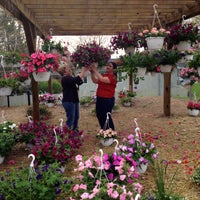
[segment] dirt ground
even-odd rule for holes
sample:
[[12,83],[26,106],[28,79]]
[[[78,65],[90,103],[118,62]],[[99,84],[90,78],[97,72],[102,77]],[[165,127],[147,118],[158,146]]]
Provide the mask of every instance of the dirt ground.
[[[172,164],[168,165],[166,179],[170,180],[178,166],[178,169],[173,186],[173,190],[177,193],[184,196],[189,200],[200,200],[200,188],[190,183],[190,176],[194,169],[200,162],[200,116],[192,117],[188,115],[187,106],[188,99],[177,99],[171,98],[171,113],[170,117],[164,116],[163,103],[163,97],[136,97],[134,100],[134,105],[131,107],[122,107],[119,102],[115,102],[119,105],[119,109],[112,114],[116,129],[119,134],[119,144],[122,138],[133,132],[135,127],[134,118],[136,118],[142,134],[149,134],[154,138],[154,142],[158,149],[159,153],[159,160],[167,160]],[[110,147],[103,147],[95,136],[99,127],[96,116],[92,112],[94,105],[90,105],[89,107],[80,107],[80,115],[79,128],[84,131],[84,143],[80,150],[76,153],[80,153],[84,155],[91,155],[95,152],[98,152],[101,147],[106,154],[114,151],[114,144]],[[0,109],[5,111],[5,116],[8,121],[21,122],[27,122],[26,113],[28,106],[21,106],[19,107],[0,107]],[[22,162],[27,163],[27,158],[28,152],[23,149],[25,149],[23,145],[18,145],[13,150],[10,156],[5,159],[4,163],[0,165],[0,170],[10,167],[9,163],[10,159],[15,161],[15,166],[19,166]],[[47,122],[47,123],[59,125],[59,119],[62,118],[65,120],[65,112],[61,105],[58,105],[52,108],[48,108],[52,113],[52,117]],[[142,175],[142,181],[144,188],[144,192],[154,187],[153,171],[149,168],[146,173]],[[73,173],[74,162],[73,159],[67,167],[66,173],[68,174]],[[182,160],[181,164],[175,164],[175,160]]]

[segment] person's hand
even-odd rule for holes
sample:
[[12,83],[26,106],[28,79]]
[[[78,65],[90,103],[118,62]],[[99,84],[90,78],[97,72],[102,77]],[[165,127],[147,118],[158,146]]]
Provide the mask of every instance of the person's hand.
[[90,66],[90,69],[93,71],[97,71],[97,64],[96,63],[92,63]]

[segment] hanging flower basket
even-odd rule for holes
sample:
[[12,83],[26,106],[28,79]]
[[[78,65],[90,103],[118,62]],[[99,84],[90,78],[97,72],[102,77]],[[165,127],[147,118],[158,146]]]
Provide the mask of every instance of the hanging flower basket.
[[48,81],[50,77],[50,72],[36,72],[38,73],[34,72],[33,71],[33,76],[36,82],[41,82]]
[[114,143],[114,138],[106,138],[104,139],[100,139],[102,145],[104,146],[108,146],[112,145],[113,141]]
[[171,66],[173,65],[160,65],[160,71],[163,73],[171,72],[173,67]]
[[12,91],[12,88],[10,87],[4,87],[0,88],[0,96],[7,96],[11,95]]
[[191,47],[191,42],[189,41],[180,41],[177,46],[177,49],[180,51],[188,51]]
[[159,50],[163,47],[164,41],[164,37],[148,37],[146,38],[147,46],[149,51],[155,50]]
[[137,76],[142,77],[144,77],[147,70],[147,68],[145,67],[137,67]]

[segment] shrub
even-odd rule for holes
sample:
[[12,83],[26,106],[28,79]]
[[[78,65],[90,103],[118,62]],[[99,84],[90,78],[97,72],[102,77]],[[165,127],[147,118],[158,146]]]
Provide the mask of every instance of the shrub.
[[[43,120],[50,118],[51,114],[51,112],[44,106],[40,106],[39,109],[40,115],[40,119],[44,119]],[[27,110],[27,116],[32,116],[33,112],[33,108],[31,107],[30,106]]]
[[[52,92],[53,94],[57,94],[62,92],[62,87],[59,81],[55,79],[52,79]],[[42,91],[40,92],[44,93],[48,92],[48,82],[39,82],[38,85],[39,91]]]

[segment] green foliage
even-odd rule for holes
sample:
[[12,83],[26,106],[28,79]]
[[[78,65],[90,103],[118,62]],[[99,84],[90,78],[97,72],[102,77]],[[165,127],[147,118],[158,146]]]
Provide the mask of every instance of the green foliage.
[[93,101],[92,97],[88,96],[83,96],[85,97],[80,98],[80,105],[83,105],[88,103],[92,103]]
[[41,166],[40,164],[35,170],[35,172],[31,171],[29,167],[24,166],[20,168],[13,168],[8,172],[4,171],[0,173],[1,178],[0,183],[0,196],[2,199],[11,200],[13,199],[18,200],[29,200],[33,199],[42,200],[54,200],[58,197],[62,197],[64,200],[63,194],[69,190],[70,182],[72,181],[67,180],[60,171],[58,163],[54,163],[50,165],[46,165],[45,166],[43,162]]
[[131,97],[123,97],[120,99],[122,104],[124,103],[128,103],[133,101],[132,100]]
[[[0,9],[0,50],[1,52],[5,52],[9,51],[11,52],[15,51],[19,52],[28,53],[28,50],[25,36],[24,32],[23,25],[21,24],[4,10],[2,9]],[[5,37],[6,35],[6,39],[5,41]]]
[[159,50],[158,50],[154,52],[154,56],[156,60],[156,63],[158,63],[158,65],[175,65],[178,61],[178,60],[182,58],[182,56],[180,52],[176,50],[172,50],[163,49]]
[[[62,87],[59,81],[55,79],[52,79],[52,93],[54,94],[58,94],[62,92]],[[48,82],[38,82],[38,87],[40,92],[41,91],[43,93],[49,92],[48,91]]]
[[[180,196],[180,195],[174,193],[172,190],[175,177],[178,170],[178,166],[177,168],[171,179],[172,180],[167,180],[166,176],[167,172],[167,168],[168,164],[167,161],[162,161],[161,163],[157,163],[154,167],[155,167],[154,173],[155,171],[154,177],[157,189],[152,192],[147,193],[145,196],[143,196],[142,200],[150,199],[151,200],[184,200],[185,198]],[[177,163],[178,165],[178,160]]]
[[51,50],[55,50],[54,49],[58,51],[61,55],[64,53],[64,48],[59,40],[59,42],[57,42],[52,40],[46,39],[45,38],[43,45],[41,47],[44,52],[49,53],[53,51]]
[[200,186],[200,166],[198,166],[195,171],[194,173],[191,177],[192,184],[193,183],[197,185]]
[[4,60],[6,64],[12,64],[10,63],[15,64],[20,63],[20,62],[22,58],[20,53],[18,52],[7,52],[3,53],[4,55]]
[[10,87],[14,90],[18,90],[21,84],[17,78],[13,78],[12,77],[8,78],[0,78],[0,88],[3,87]]
[[[47,119],[51,116],[51,112],[48,110],[46,106],[44,106],[40,105],[39,110],[40,115],[40,119]],[[30,106],[27,110],[27,116],[32,116],[33,112],[33,108],[31,107]]]
[[189,69],[190,68],[192,68],[197,69],[200,65],[200,52],[197,52],[193,54],[193,59],[188,62]]
[[15,135],[13,133],[9,132],[0,132],[0,155],[3,156],[7,156],[10,152],[15,144]]

